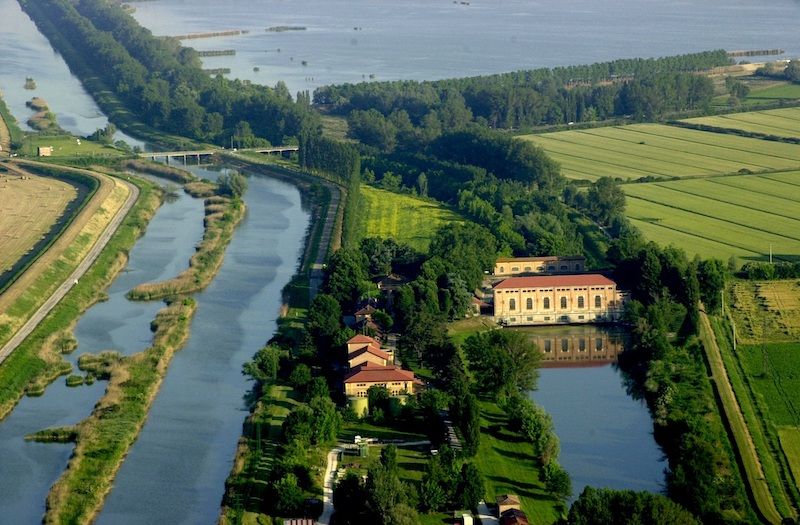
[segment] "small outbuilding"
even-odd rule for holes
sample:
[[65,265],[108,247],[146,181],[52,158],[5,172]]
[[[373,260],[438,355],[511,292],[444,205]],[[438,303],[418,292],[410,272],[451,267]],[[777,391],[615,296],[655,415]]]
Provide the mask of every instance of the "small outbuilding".
[[47,157],[52,156],[53,151],[53,147],[51,146],[39,146],[37,149],[38,156],[41,157]]
[[474,518],[471,512],[467,511],[460,510],[454,512],[453,521],[454,525],[474,525]]
[[506,512],[510,510],[521,510],[521,505],[519,497],[517,495],[509,494],[503,495],[497,495],[496,500],[498,511],[498,517],[500,517]]
[[529,521],[526,514],[522,511],[518,509],[510,509],[501,514],[500,519],[500,525],[529,525]]

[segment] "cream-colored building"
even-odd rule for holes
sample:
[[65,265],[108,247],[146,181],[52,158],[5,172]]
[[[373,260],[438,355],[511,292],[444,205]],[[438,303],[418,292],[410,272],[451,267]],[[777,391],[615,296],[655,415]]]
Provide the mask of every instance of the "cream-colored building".
[[420,385],[421,381],[415,377],[413,372],[394,366],[381,366],[368,362],[354,368],[344,377],[345,394],[349,397],[367,397],[367,390],[373,386],[384,386],[391,396],[401,396],[415,393],[415,385]]
[[497,322],[507,325],[523,325],[610,322],[618,321],[623,313],[624,295],[618,291],[614,282],[601,274],[582,274],[580,275],[556,275],[525,277],[511,277],[500,282],[494,286],[494,317]]
[[379,349],[381,348],[380,342],[373,338],[362,334],[358,334],[347,341],[347,350],[348,354],[353,352],[368,345],[374,348]]
[[537,257],[498,258],[493,271],[495,276],[514,276],[530,274],[557,273],[574,273],[586,271],[585,257],[581,256],[541,256]]
[[52,156],[53,152],[53,147],[51,146],[39,146],[37,149],[38,156],[41,157],[47,157]]
[[392,363],[392,357],[387,353],[382,350],[374,348],[372,345],[365,345],[365,346],[348,354],[348,367],[352,369],[360,365],[368,362],[380,366],[386,366]]

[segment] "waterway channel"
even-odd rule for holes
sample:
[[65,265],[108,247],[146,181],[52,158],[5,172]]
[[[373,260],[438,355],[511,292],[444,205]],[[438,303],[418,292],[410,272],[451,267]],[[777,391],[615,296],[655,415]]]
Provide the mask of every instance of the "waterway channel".
[[[203,202],[182,193],[176,199],[164,204],[149,223],[147,230],[131,251],[128,264],[108,290],[108,300],[95,304],[81,318],[74,329],[79,348],[66,359],[75,364],[82,353],[94,353],[111,349],[130,354],[144,350],[152,341],[150,323],[161,306],[159,302],[148,303],[130,302],[125,297],[126,292],[139,283],[172,277],[185,267],[195,245],[202,238]],[[63,377],[48,387],[42,397],[25,397],[5,420],[0,421],[0,508],[4,512],[0,523],[31,524],[40,522],[45,510],[45,500],[50,488],[65,468],[73,449],[73,444],[37,443],[24,441],[24,436],[44,428],[75,424],[89,415],[94,404],[102,397],[107,382],[99,381],[90,386],[67,388]]]

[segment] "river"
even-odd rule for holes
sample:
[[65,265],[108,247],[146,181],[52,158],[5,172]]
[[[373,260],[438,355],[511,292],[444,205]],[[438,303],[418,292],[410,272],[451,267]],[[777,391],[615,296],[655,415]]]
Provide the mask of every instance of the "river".
[[[231,68],[231,76],[269,85],[284,81],[292,93],[334,83],[403,79],[425,80],[598,62],[620,58],[664,56],[721,48],[729,50],[783,48],[788,56],[800,56],[796,20],[800,19],[800,3],[796,0],[772,0],[768,3],[745,0],[467,0],[301,0],[157,0],[133,3],[137,20],[160,36],[224,30],[248,30],[244,35],[183,41],[199,50],[236,50],[236,55],[204,58],[205,68]],[[306,27],[301,31],[265,31],[278,26]]]
[[530,396],[552,416],[556,433],[560,440],[561,448],[560,462],[570,475],[574,492],[573,497],[577,497],[586,485],[601,487],[662,492],[664,488],[664,469],[668,466],[652,435],[653,425],[646,405],[643,401],[632,399],[627,393],[623,376],[616,364],[616,356],[624,350],[625,334],[619,330],[586,325],[574,326],[520,328],[532,338],[543,353],[543,365],[536,390]]

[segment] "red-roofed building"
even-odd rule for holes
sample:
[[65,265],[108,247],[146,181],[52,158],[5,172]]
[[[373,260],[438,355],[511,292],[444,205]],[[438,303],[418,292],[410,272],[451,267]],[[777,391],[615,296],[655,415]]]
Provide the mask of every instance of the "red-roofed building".
[[571,323],[608,322],[618,321],[622,314],[625,295],[618,291],[615,282],[600,274],[580,274],[576,275],[556,275],[507,278],[494,286],[494,316],[499,323],[510,325],[562,324]]
[[377,349],[380,349],[381,345],[377,340],[371,337],[364,335],[360,334],[353,337],[347,341],[347,348],[348,354],[365,346],[368,345],[372,346]]
[[387,353],[380,349],[375,348],[373,345],[366,345],[349,353],[348,358],[348,364],[351,369],[368,362],[376,365],[385,366],[389,365],[392,361],[392,357]]
[[392,396],[400,396],[414,393],[416,385],[422,385],[421,381],[415,377],[413,372],[394,366],[381,366],[368,362],[352,369],[344,378],[345,394],[350,397],[367,397],[367,390],[373,386],[384,386]]

